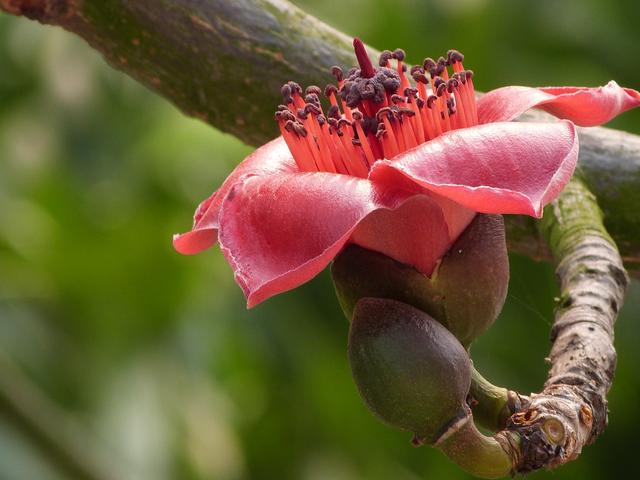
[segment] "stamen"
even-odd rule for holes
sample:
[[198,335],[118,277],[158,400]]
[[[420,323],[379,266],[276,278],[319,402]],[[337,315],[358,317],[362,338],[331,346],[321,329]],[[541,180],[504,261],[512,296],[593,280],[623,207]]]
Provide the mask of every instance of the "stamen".
[[448,131],[452,129],[450,120],[448,110],[444,96],[446,89],[446,83],[441,79],[441,81],[436,88],[436,93],[438,100],[438,104],[441,115],[444,122],[445,131]]
[[453,67],[453,71],[457,73],[463,71],[462,63],[464,59],[464,55],[458,51],[452,49],[447,52],[448,63]]
[[317,148],[315,141],[304,126],[298,122],[293,124],[293,126],[295,131],[300,137],[305,148],[311,155],[318,171],[323,171],[326,167],[325,163],[321,157]]
[[436,72],[437,72],[437,64],[432,58],[428,57],[424,59],[423,63],[423,67],[425,71],[429,73],[432,78],[438,75]]
[[446,66],[447,66],[447,62],[445,58],[443,57],[439,57],[437,64],[436,75],[438,76],[442,76],[445,81],[449,79],[449,78]]
[[[362,162],[359,161],[354,154],[355,148],[351,142],[351,137],[347,137],[341,128],[343,124],[338,121],[337,124],[336,132],[338,136],[338,145],[342,154],[344,163],[351,175],[364,178],[368,175],[368,171]],[[348,119],[343,121],[349,123]]]
[[[331,172],[335,173],[336,171],[332,161],[331,160],[331,155],[328,147],[325,142],[324,136],[322,134],[322,128],[318,120],[321,113],[320,108],[313,104],[306,104],[304,110],[307,115],[310,116],[309,120],[309,124],[313,133],[315,146],[318,150],[319,154],[318,157],[325,170]],[[312,150],[314,147],[312,143]]]
[[325,142],[329,149],[331,153],[331,159],[334,167],[338,173],[345,174],[349,174],[343,162],[339,151],[334,141],[334,137],[335,135],[331,132],[332,128],[329,123],[327,119],[321,123],[322,132]]
[[388,50],[384,50],[381,54],[379,58],[379,62],[378,63],[380,67],[384,67],[389,68],[389,62],[392,57],[393,59],[393,54],[392,52]]
[[402,130],[402,125],[399,120],[399,112],[397,106],[392,106],[388,117],[392,127],[400,153],[404,152],[407,148]]
[[456,76],[447,82],[447,90],[449,93],[454,95],[455,100],[455,104],[459,113],[459,119],[458,123],[460,128],[466,127],[470,125],[470,119],[467,118],[467,113],[465,110],[465,103],[462,98],[462,96],[458,88],[460,84]]
[[409,82],[405,75],[406,69],[406,65],[403,64],[403,60],[407,57],[403,49],[397,49],[393,52],[393,56],[397,61],[397,72],[401,82],[401,91],[410,86]]
[[401,108],[398,112],[398,120],[402,134],[405,146],[405,149],[416,147],[418,145],[411,123],[410,117],[415,116],[414,112],[410,109],[406,108]]
[[306,94],[304,98],[305,103],[310,104],[308,103],[314,104],[320,108],[321,108],[321,106],[319,98],[316,94]]
[[435,136],[440,136],[443,132],[442,120],[438,109],[437,102],[437,97],[434,95],[430,95],[427,100],[428,111],[430,115],[432,124],[434,125],[435,131]]
[[423,127],[425,140],[429,140],[435,138],[436,135],[431,116],[425,101],[421,98],[419,96],[416,100],[416,105],[419,109]]
[[289,110],[283,111],[281,112],[282,117],[285,122],[289,120],[290,120],[293,122],[294,122],[298,119],[297,118],[293,113],[292,111],[288,109]]
[[383,151],[383,158],[387,158],[389,159],[393,157],[393,148],[391,145],[390,140],[385,128],[384,124],[380,123],[375,135],[377,140],[380,144]]
[[336,94],[338,90],[336,86],[332,84],[328,84],[325,88],[324,92],[325,98],[326,96],[329,100],[332,107],[338,107],[338,103],[336,98]]
[[393,58],[394,58],[399,61],[404,61],[406,54],[404,50],[400,48],[397,49],[393,51]]
[[341,67],[337,66],[332,66],[330,72],[331,70],[331,74],[335,77],[337,82],[339,82],[343,81],[343,71]]
[[391,99],[392,103],[396,105],[403,104],[405,103],[405,99],[401,96],[396,94],[391,95]]
[[332,135],[332,139],[336,148],[339,153],[341,161],[343,167],[348,173],[348,175],[357,176],[355,171],[351,165],[351,160],[342,140],[343,135],[337,128],[337,121],[335,126],[331,124],[330,131]]
[[391,150],[391,155],[394,156],[400,153],[399,147],[396,138],[394,131],[389,120],[389,116],[393,114],[390,107],[384,107],[377,112],[376,117],[378,121],[382,121],[385,130],[388,136],[389,140],[389,146]]
[[366,177],[368,173],[368,168],[366,168],[362,159],[359,149],[357,149],[353,141],[354,139],[353,135],[352,122],[346,119],[340,119],[338,122],[338,127],[343,134],[340,138],[349,154],[351,161],[349,165],[351,167],[356,171],[358,176]]
[[358,110],[353,112],[355,126],[358,137],[360,139],[362,148],[365,154],[367,161],[369,167],[375,163],[375,158],[365,134],[362,127],[361,123],[363,116]]
[[343,158],[342,145],[338,137],[339,135],[337,131],[337,120],[328,117],[327,122],[327,129],[329,134],[328,141],[334,153],[334,164],[337,170],[346,172],[349,176],[354,174],[347,167],[348,159]]
[[311,85],[313,86],[308,86],[305,90],[305,94],[308,95],[313,94],[317,96],[319,96],[322,92],[322,91],[319,86]]
[[477,125],[478,123],[477,104],[475,95],[475,91],[473,83],[473,77],[474,73],[470,70],[466,70],[464,73],[469,90],[470,94],[471,105],[473,114],[474,125]]
[[414,114],[411,119],[413,123],[414,130],[417,135],[417,139],[420,144],[425,141],[425,135],[423,123],[422,118],[422,114],[417,104],[418,96],[418,90],[414,88],[407,88],[404,92],[407,98],[409,107],[411,108]]
[[295,82],[291,81],[287,83],[291,91],[291,95],[293,98],[293,103],[296,109],[304,108],[304,101],[301,96],[302,89],[301,89],[300,85]]
[[457,89],[461,98],[461,102],[456,100],[460,108],[460,102],[467,121],[467,126],[471,126],[476,124],[473,114],[472,105],[474,102],[474,93],[470,91],[469,84],[468,86],[464,72],[456,72],[453,76],[458,82]]
[[339,107],[336,105],[332,105],[327,112],[327,117],[329,118],[333,118],[337,120],[341,119],[341,113],[340,115]]
[[285,123],[284,128],[289,134],[294,143],[296,152],[291,152],[294,154],[294,158],[303,171],[318,171],[318,167],[308,147],[308,144],[300,137],[307,134],[303,127],[300,131],[295,121],[289,120]]
[[285,128],[285,121],[283,118],[282,111],[277,111],[275,114],[275,118],[278,124],[281,133],[295,161],[299,168],[303,171],[307,171],[308,167],[302,160],[300,153],[296,144],[296,140],[292,136],[290,132]]
[[460,121],[460,116],[456,114],[457,110],[455,106],[453,98],[450,97],[446,99],[446,106],[450,121],[452,130],[456,129],[461,128]]

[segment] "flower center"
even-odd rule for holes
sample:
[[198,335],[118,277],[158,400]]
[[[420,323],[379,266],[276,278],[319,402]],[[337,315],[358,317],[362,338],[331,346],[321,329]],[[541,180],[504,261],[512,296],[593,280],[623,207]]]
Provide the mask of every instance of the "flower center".
[[[361,40],[356,38],[353,43],[359,67],[350,69],[345,79],[342,68],[335,66],[330,70],[338,84],[328,84],[323,92],[318,86],[310,86],[304,92],[296,82],[289,82],[282,87],[283,104],[278,106],[275,116],[284,139],[301,171],[321,171],[365,177],[375,161],[384,158],[389,159],[451,130],[478,125],[472,70],[464,70],[462,53],[449,49],[446,58],[441,57],[436,61],[427,57],[421,66],[414,66],[409,70],[416,87],[411,84],[406,74],[405,53],[402,49],[381,52],[378,67],[374,67]],[[320,99],[322,93],[328,98],[330,105],[325,114]]]

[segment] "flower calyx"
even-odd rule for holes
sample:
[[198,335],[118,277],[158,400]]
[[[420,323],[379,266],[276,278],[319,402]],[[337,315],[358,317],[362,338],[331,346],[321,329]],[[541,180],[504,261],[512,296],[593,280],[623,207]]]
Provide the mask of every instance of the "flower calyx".
[[355,305],[362,297],[373,297],[394,299],[411,305],[427,313],[451,331],[466,348],[491,325],[502,309],[508,288],[509,269],[504,230],[504,222],[501,216],[478,214],[445,255],[430,278],[424,275],[411,266],[403,264],[376,252],[353,245],[349,246],[338,255],[332,264],[331,271],[338,298],[347,318],[352,318]]

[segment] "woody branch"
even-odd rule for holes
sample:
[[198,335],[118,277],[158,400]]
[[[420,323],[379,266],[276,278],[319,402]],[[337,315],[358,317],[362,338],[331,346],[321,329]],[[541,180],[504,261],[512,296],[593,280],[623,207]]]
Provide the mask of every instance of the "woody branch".
[[546,208],[544,217],[540,224],[541,233],[547,240],[556,263],[556,273],[560,282],[561,293],[551,333],[552,346],[549,358],[551,368],[542,392],[519,398],[517,409],[506,421],[505,427],[497,436],[512,440],[512,457],[515,472],[524,473],[542,468],[554,468],[576,458],[584,446],[593,443],[603,431],[607,422],[607,394],[611,386],[616,364],[616,352],[613,345],[614,324],[622,304],[628,281],[618,250],[602,224],[602,214],[594,197],[579,179],[573,179],[558,198]]

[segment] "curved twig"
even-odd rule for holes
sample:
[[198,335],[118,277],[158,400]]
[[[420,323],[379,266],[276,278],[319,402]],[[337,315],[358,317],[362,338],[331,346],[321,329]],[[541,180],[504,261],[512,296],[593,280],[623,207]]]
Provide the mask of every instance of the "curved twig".
[[[544,468],[552,469],[577,458],[584,446],[594,442],[607,424],[607,394],[611,386],[616,363],[616,352],[613,345],[613,327],[623,301],[628,279],[615,244],[603,226],[602,215],[595,198],[578,178],[573,178],[558,198],[547,207],[539,227],[557,263],[556,271],[562,287],[551,335],[552,347],[549,359],[551,366],[548,378],[541,392],[525,396],[493,385],[474,370],[471,392],[474,420],[486,428],[497,431],[494,438],[502,446],[503,452],[483,447],[488,441],[477,434],[468,439],[456,437],[450,448],[456,455],[446,452],[463,466],[471,464],[475,455],[489,465],[502,465],[504,451],[512,461],[512,473],[524,473]],[[461,447],[471,442],[482,455],[465,454]]]
[[554,468],[576,458],[584,446],[593,442],[604,429],[607,422],[607,394],[611,386],[616,363],[616,354],[613,344],[613,326],[622,305],[628,279],[617,249],[602,224],[602,215],[594,197],[580,180],[574,178],[557,200],[548,206],[540,226],[557,262],[556,272],[560,280],[561,293],[551,334],[550,373],[542,392],[533,394],[527,398],[521,410],[513,414],[507,421],[506,429],[497,434],[511,439],[516,434],[520,445],[513,449],[515,471],[521,473],[543,468]]

